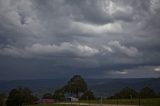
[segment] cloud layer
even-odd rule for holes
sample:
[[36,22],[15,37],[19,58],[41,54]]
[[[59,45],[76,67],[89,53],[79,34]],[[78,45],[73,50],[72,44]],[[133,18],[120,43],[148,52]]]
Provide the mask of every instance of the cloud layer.
[[[135,0],[131,1],[125,0],[56,0],[14,0],[16,1],[8,0],[0,0],[0,75],[1,79],[8,79],[39,78],[66,77],[76,74],[81,74],[87,77],[109,77],[110,75],[114,77],[160,77],[160,74],[158,70],[160,65],[160,42],[159,38],[160,28],[160,0]],[[17,73],[14,75],[6,74],[13,72]],[[145,70],[142,70],[138,67],[145,67]],[[40,74],[38,76],[34,76],[35,72]],[[122,74],[122,76],[115,76],[115,74]],[[128,70],[132,70],[137,69],[133,71],[125,71]],[[148,74],[147,70],[151,70]],[[155,69],[149,68],[154,67]]]

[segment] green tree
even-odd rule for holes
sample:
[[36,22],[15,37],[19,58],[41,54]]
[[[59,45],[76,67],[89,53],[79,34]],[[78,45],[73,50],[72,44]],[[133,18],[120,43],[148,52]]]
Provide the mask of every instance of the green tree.
[[157,96],[153,89],[152,89],[148,87],[144,87],[146,88],[143,88],[140,90],[140,94],[141,98],[153,98],[157,97]]
[[23,96],[22,102],[23,100],[23,104],[32,104],[34,101],[34,96],[32,94],[31,90],[27,88],[20,88],[19,90],[21,94],[22,98]]
[[58,89],[60,90],[56,90],[54,93],[53,98],[56,100],[62,101],[65,100],[65,97],[63,89]]
[[80,99],[82,100],[86,100],[87,99],[91,100],[95,99],[94,93],[90,90],[86,90],[88,91],[85,91],[83,95],[82,95]]
[[19,88],[17,89],[12,89],[10,92],[6,102],[7,106],[22,106],[24,103],[24,105],[31,104],[34,102],[34,97],[31,92],[28,88]]
[[9,94],[8,98],[6,102],[7,106],[20,106],[23,104],[19,101],[21,100],[20,92],[16,89],[12,89]]
[[76,94],[76,97],[79,97],[79,94],[80,92],[83,93],[87,90],[87,85],[84,79],[79,75],[74,75],[76,76],[72,76],[74,77],[69,80],[67,85],[65,86],[64,87],[65,92],[67,92],[71,94],[72,96],[72,94]]
[[5,96],[4,94],[0,93],[0,106],[3,106],[4,102]]
[[112,95],[112,98],[138,98],[138,92],[135,91],[135,90],[128,87],[125,88],[123,88],[120,92],[116,93],[113,97]]
[[42,98],[45,99],[52,99],[53,97],[54,96],[50,93],[45,93]]

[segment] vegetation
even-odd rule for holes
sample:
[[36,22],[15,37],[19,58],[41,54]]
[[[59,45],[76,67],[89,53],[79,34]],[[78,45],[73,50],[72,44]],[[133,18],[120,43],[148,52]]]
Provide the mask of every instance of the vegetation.
[[112,99],[121,98],[125,99],[128,98],[138,98],[139,96],[138,92],[133,89],[132,89],[128,87],[125,88],[121,90],[121,91],[117,93],[113,96],[109,97]]
[[82,95],[80,99],[82,100],[86,100],[86,99],[90,100],[94,100],[95,98],[95,97],[92,91],[90,90],[86,90],[88,91],[85,91],[83,95]]
[[[102,104],[117,104],[132,105],[139,105],[140,104],[142,106],[160,106],[160,98],[144,98],[142,99],[104,99],[102,100]],[[80,102],[86,103],[90,103],[101,104],[101,100],[100,99],[98,100],[91,100],[89,101],[85,100],[84,102],[84,100]]]
[[45,93],[42,98],[45,99],[52,99],[53,97],[51,93]]
[[87,85],[83,78],[79,75],[74,75],[76,76],[72,76],[74,77],[69,80],[67,85],[65,86],[64,87],[65,92],[67,92],[71,94],[69,95],[76,94],[77,99],[79,97],[79,93],[84,93],[87,89]]
[[[75,105],[71,104],[73,105],[69,104],[38,104],[36,105],[30,105],[33,106],[77,106],[79,105]],[[83,106],[87,106],[85,105],[80,105]]]
[[[54,92],[53,98],[57,100],[65,100],[65,94],[70,94],[70,96],[75,96],[75,97],[84,99],[85,98],[88,96],[89,97],[92,99],[94,98],[94,96],[93,92],[89,91],[91,90],[88,90],[87,84],[83,78],[79,75],[76,75],[72,77],[65,86],[60,89],[59,89]],[[83,95],[81,96],[83,97],[78,97],[80,96],[79,94]]]
[[108,98],[111,99],[117,99],[117,98],[121,99],[125,99],[140,98],[158,98],[158,94],[155,93],[154,90],[153,90],[150,88],[146,87],[141,89],[140,92],[138,92],[131,88],[127,87],[121,90],[121,91],[110,97]]
[[[115,99],[103,99],[102,102],[102,104],[117,104],[132,105],[139,105],[139,99],[131,99],[133,100],[129,99],[117,99],[119,100]],[[140,100],[140,105],[143,106],[160,106],[160,98],[153,98],[147,99],[149,98],[145,99],[147,98],[143,99]],[[68,104],[70,105],[60,104],[38,104],[36,105],[31,105],[34,106],[76,106],[78,105],[74,105],[72,104],[73,105]],[[86,101],[88,100],[84,101],[85,100],[79,102],[82,103],[88,103],[88,106],[92,106],[90,104],[94,103],[95,104],[101,104],[101,101],[99,100],[94,100]]]
[[29,90],[31,89],[25,88],[20,88],[16,89],[12,89],[10,92],[6,102],[7,106],[20,106],[24,105],[33,104],[35,97],[33,96],[31,91]]
[[5,96],[4,94],[0,93],[0,106],[3,106],[4,102]]
[[158,97],[158,94],[155,93],[154,90],[150,89],[152,88],[144,87],[146,88],[141,89],[140,93],[140,97],[143,98],[154,98]]
[[[128,87],[124,88],[112,96],[108,98],[106,98],[96,99],[93,92],[89,89],[88,90],[87,84],[84,79],[80,76],[78,75],[76,75],[72,77],[65,86],[60,89],[56,90],[53,95],[50,93],[46,93],[41,97],[44,99],[52,99],[60,101],[65,101],[66,99],[66,94],[70,94],[72,97],[73,95],[79,98],[80,99],[79,103],[80,102],[94,103],[99,104],[103,102],[103,104],[123,104],[136,105],[140,104],[146,106],[160,106],[160,97],[159,99],[160,95],[156,94],[152,89],[147,87],[143,88],[138,92],[137,91],[133,89]],[[37,101],[37,97],[33,96],[31,90],[27,88],[18,88],[16,89],[12,89],[10,92],[8,98],[7,96],[6,105],[9,106],[17,106],[30,105],[34,103]],[[31,105],[34,106],[69,106],[71,105],[51,104],[47,105],[43,105],[37,104],[39,105]],[[5,96],[2,94],[0,94],[0,106],[2,106],[3,105],[5,100]],[[74,106],[73,104],[72,106]],[[82,95],[79,95],[80,94]]]
[[61,101],[64,101],[65,99],[64,91],[62,89],[58,89],[60,90],[57,90],[54,92],[53,99]]

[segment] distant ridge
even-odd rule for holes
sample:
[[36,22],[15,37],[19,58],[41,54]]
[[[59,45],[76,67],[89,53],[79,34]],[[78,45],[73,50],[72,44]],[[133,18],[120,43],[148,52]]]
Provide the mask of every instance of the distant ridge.
[[[149,87],[153,89],[157,92],[159,93],[160,91],[160,78],[138,78],[114,79],[107,79],[103,78],[105,79],[85,79],[89,87],[90,88],[91,88],[96,95],[97,96],[108,96],[112,95],[120,90],[125,87],[129,87],[133,88],[138,91],[144,87]],[[41,95],[44,93],[49,92],[53,93],[55,89],[57,89],[61,87],[66,84],[69,79],[61,79],[55,78],[57,79],[44,79],[26,80],[22,80],[4,81],[0,81],[0,92],[4,92],[7,93],[13,88],[20,87],[20,86],[24,87],[28,87],[29,88],[37,95]]]
[[101,79],[95,80],[97,79],[88,80],[88,82],[90,82],[89,86],[91,87],[97,96],[110,96],[119,91],[123,88],[126,87],[130,87],[138,91],[144,87],[149,87],[156,91],[158,94],[160,91],[160,78],[131,78],[127,79],[128,78],[124,79]]

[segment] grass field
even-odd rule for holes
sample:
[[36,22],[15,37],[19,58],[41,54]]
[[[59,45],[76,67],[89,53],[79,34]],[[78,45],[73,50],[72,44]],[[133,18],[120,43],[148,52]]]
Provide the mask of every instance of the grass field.
[[[30,105],[33,106],[78,106],[76,105],[72,105],[68,104],[70,105],[64,104],[39,104],[37,105]],[[81,106],[83,106],[82,104]],[[86,106],[86,105],[85,104],[85,106]]]
[[[133,100],[129,99],[117,99],[119,100],[113,99],[106,99],[102,101],[102,104],[117,104],[132,105],[137,105],[138,106],[140,102],[140,106],[160,106],[160,98],[155,98],[153,99],[141,99],[139,103],[139,99],[131,99]],[[40,104],[38,105],[31,105],[34,106],[72,106],[69,104],[70,105],[62,104]],[[80,103],[97,104],[101,104],[101,101],[99,100],[91,100],[89,101],[80,101]],[[78,106],[76,105],[71,105],[74,106]],[[83,106],[82,104],[81,106]]]
[[[160,106],[160,98],[152,98],[148,99],[139,99],[141,100],[137,99],[131,99],[133,100],[129,99],[108,99],[102,100],[103,105],[104,104],[119,104],[134,105],[139,105],[140,104],[142,106]],[[80,102],[91,103],[95,103],[100,104],[102,102],[100,100],[92,100],[88,101],[82,101]]]

